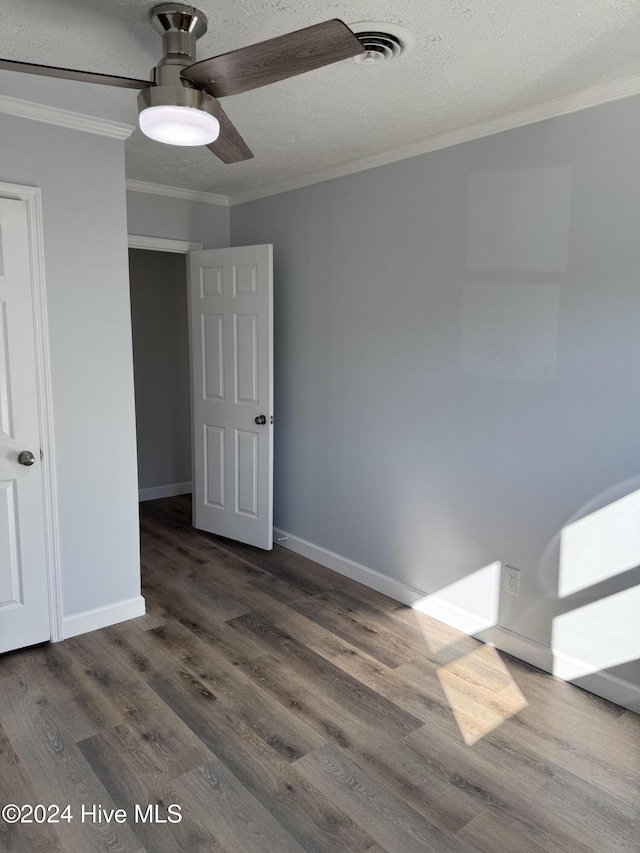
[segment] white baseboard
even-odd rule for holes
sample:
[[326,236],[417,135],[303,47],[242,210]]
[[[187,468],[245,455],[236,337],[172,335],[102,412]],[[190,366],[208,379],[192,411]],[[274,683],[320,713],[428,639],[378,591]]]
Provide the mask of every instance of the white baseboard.
[[551,649],[546,646],[500,626],[496,625],[483,632],[477,637],[485,642],[510,655],[534,666],[548,673],[553,674],[554,655]]
[[[541,644],[498,625],[487,628],[485,623],[475,614],[459,609],[448,602],[403,583],[287,532],[274,528],[274,542],[364,585],[418,610],[468,635],[476,637],[500,650],[549,673],[554,673],[554,659],[561,660],[564,656]],[[570,681],[580,687],[630,710],[640,713],[640,687],[603,672],[594,672]]]
[[192,482],[185,482],[179,483],[147,488],[139,490],[139,502],[141,502],[192,493]]
[[66,639],[144,615],[146,611],[145,599],[141,596],[133,598],[95,609],[64,617],[62,623],[62,639]]
[[418,599],[424,598],[424,593],[367,567],[284,531],[274,528],[273,534],[274,542],[360,583],[411,607]]
[[635,685],[604,672],[598,672],[570,681],[574,684],[586,690],[634,712],[640,715],[640,689]]

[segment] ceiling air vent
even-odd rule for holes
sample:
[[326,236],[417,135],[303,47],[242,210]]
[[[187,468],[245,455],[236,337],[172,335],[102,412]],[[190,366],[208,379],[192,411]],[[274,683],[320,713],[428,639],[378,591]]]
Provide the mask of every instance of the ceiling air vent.
[[355,57],[355,61],[361,64],[369,65],[386,61],[394,60],[407,53],[413,47],[414,39],[411,33],[403,27],[393,24],[378,22],[358,22],[349,26],[364,47],[366,52]]

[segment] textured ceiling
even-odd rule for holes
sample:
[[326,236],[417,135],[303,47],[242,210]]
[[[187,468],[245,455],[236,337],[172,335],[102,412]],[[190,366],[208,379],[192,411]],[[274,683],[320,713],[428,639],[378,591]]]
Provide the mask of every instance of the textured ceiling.
[[[255,160],[226,167],[204,149],[181,149],[152,142],[136,131],[126,143],[128,178],[232,195],[303,175],[307,173],[602,84],[640,76],[640,3],[636,0],[431,0],[324,2],[277,0],[201,0],[195,3],[209,18],[209,31],[198,43],[198,58],[204,58],[337,16],[348,22],[371,20],[395,22],[411,30],[417,41],[412,53],[394,62],[362,66],[350,60],[269,87],[224,100],[225,109],[255,153]],[[0,57],[145,78],[161,56],[161,41],[148,24],[148,11],[154,0],[0,0]],[[134,125],[137,117],[135,92],[0,71],[1,94]]]

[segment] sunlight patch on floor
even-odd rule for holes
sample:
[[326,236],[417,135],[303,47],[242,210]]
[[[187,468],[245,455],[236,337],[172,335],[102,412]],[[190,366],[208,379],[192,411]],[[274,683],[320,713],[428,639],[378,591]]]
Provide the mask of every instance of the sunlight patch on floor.
[[413,608],[408,607],[401,612],[394,614],[394,617],[410,627],[420,630],[423,635],[429,654],[436,655],[462,642],[470,640],[468,635],[449,625],[432,617],[428,616]]
[[527,707],[528,703],[496,649],[490,646],[481,646],[457,660],[438,669],[437,674],[442,688],[453,713],[465,743],[471,746],[500,726],[504,722]]
[[436,654],[497,624],[499,615],[500,587],[502,564],[497,561],[429,594],[415,600],[411,605],[411,611],[404,612],[400,617],[405,623],[419,628],[422,632],[430,652]]

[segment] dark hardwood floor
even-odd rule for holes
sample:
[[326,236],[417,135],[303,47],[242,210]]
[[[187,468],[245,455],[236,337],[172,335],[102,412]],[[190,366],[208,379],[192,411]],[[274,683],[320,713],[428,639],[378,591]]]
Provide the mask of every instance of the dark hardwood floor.
[[[148,606],[147,616],[69,640],[0,657],[0,803],[71,805],[72,821],[55,824],[0,825],[0,850],[33,853],[224,851],[228,853],[286,853],[298,851],[394,853],[466,851],[508,853],[639,851],[640,769],[640,717],[542,673],[282,548],[267,553],[191,530],[189,500],[183,497],[141,504],[143,590]],[[135,822],[135,805],[155,805],[163,818],[170,803],[182,806],[181,823]],[[126,809],[127,822],[81,820],[82,805]]]

